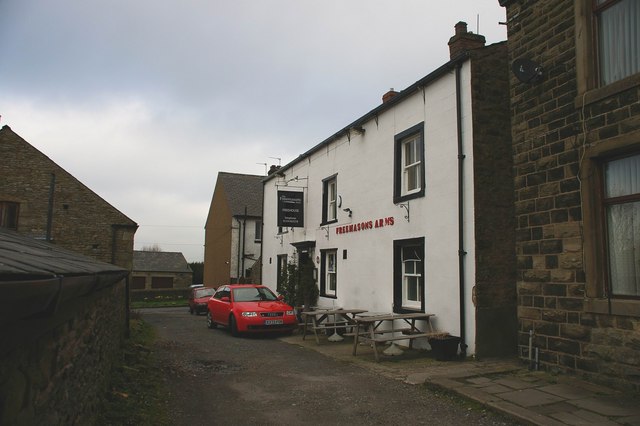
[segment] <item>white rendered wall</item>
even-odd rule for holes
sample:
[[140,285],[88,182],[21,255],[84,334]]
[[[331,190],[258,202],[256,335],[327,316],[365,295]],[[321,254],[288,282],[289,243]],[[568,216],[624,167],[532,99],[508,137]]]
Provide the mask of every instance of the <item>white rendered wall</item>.
[[[436,314],[434,324],[437,330],[460,336],[458,241],[458,161],[455,76],[453,71],[425,87],[424,100],[420,91],[380,115],[377,123],[373,119],[364,124],[365,135],[352,134],[350,142],[345,136],[286,169],[284,178],[273,177],[264,184],[263,283],[275,289],[277,281],[277,254],[288,254],[290,259],[295,259],[295,250],[291,243],[303,241],[315,241],[314,264],[320,274],[320,249],[337,249],[337,298],[319,298],[319,306],[367,309],[373,312],[391,312],[393,300],[393,240],[425,237],[425,312]],[[405,220],[406,210],[393,203],[394,161],[394,136],[424,120],[425,170],[426,189],[424,197],[409,200],[410,218]],[[473,217],[472,140],[469,67],[467,62],[462,70],[464,163],[465,214],[466,326],[468,354],[473,354],[475,346],[475,312],[471,299],[471,290],[475,282],[474,265]],[[300,188],[305,192],[305,228],[288,228],[287,233],[277,234],[277,190],[295,190]],[[337,173],[337,189],[342,201],[337,223],[329,225],[328,231],[322,228],[322,180]],[[393,225],[340,234],[336,233],[337,227],[393,217]],[[296,175],[300,179],[279,187]],[[354,214],[349,218],[344,208],[350,208]],[[347,259],[343,259],[343,250],[347,250]]]
[[[230,278],[238,278],[244,276],[244,272],[252,267],[260,255],[261,248],[260,243],[255,241],[255,225],[256,219],[247,217],[245,225],[245,220],[241,217],[233,217],[232,222],[231,235],[230,272]],[[242,262],[243,250],[245,256],[250,256],[244,258],[244,270],[242,267]],[[242,231],[246,225],[246,232]]]

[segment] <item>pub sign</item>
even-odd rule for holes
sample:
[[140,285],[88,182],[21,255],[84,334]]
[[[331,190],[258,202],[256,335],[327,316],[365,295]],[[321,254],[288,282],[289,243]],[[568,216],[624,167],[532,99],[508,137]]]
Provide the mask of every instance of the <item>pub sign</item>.
[[277,225],[280,227],[304,227],[304,206],[303,208],[304,193],[300,191],[278,191],[278,210]]

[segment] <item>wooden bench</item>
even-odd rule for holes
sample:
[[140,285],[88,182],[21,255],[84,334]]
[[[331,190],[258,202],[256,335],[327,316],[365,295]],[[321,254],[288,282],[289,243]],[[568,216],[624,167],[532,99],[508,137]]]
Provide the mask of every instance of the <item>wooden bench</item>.
[[[377,345],[381,343],[385,343],[403,340],[409,340],[409,348],[412,348],[414,339],[434,337],[443,334],[434,331],[431,324],[430,319],[435,315],[421,312],[415,312],[413,313],[395,313],[376,315],[363,315],[355,318],[356,328],[354,335],[353,355],[357,355],[357,348],[359,341],[372,344],[376,361],[379,361]],[[424,325],[418,328],[415,321],[422,321]],[[386,322],[391,326],[386,329],[380,326]],[[405,327],[397,327],[395,321],[399,322]]]
[[309,327],[312,330],[317,344],[321,343],[318,337],[318,330],[334,330],[351,328],[354,324],[353,316],[367,311],[359,309],[340,309],[330,310],[318,309],[313,311],[302,312],[303,322],[303,341],[305,338]]
[[398,336],[381,337],[377,337],[373,339],[367,337],[366,340],[373,341],[377,343],[383,343],[400,340],[410,340],[420,338],[427,338],[442,334],[440,333],[421,333],[415,332],[413,333],[409,333]]

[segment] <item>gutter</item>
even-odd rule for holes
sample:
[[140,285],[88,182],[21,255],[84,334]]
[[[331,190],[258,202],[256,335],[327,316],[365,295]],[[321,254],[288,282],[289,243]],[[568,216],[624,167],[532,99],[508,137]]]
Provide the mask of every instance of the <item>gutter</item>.
[[371,111],[332,135],[295,159],[283,166],[276,172],[266,176],[263,180],[264,183],[279,175],[299,162],[309,157],[329,144],[346,135],[352,127],[358,127],[375,118],[380,114],[390,109],[410,96],[418,92],[424,87],[443,76],[449,73],[458,67],[470,57],[470,53],[465,51],[449,61],[396,95],[388,101],[383,103]]

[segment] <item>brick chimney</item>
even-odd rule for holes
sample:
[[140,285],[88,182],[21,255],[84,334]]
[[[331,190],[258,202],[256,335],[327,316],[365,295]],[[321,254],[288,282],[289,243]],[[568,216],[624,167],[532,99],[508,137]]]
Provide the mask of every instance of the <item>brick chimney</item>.
[[282,166],[271,165],[269,171],[268,170],[268,175],[270,175],[278,171],[281,167]]
[[480,48],[485,46],[486,40],[484,36],[475,34],[467,31],[467,23],[460,21],[455,26],[455,35],[451,37],[448,43],[450,51],[450,59],[452,59],[464,52]]
[[399,93],[392,88],[382,96],[382,102],[385,103],[387,102]]

